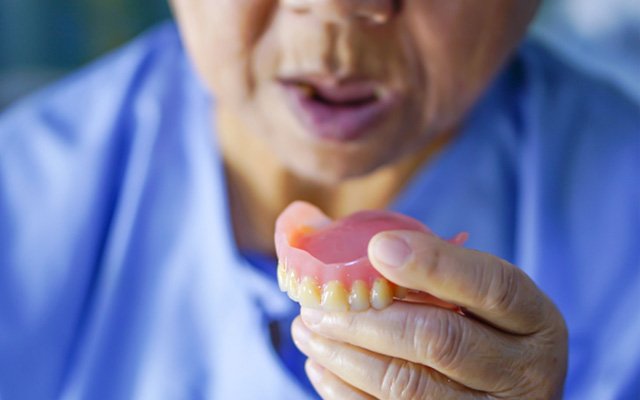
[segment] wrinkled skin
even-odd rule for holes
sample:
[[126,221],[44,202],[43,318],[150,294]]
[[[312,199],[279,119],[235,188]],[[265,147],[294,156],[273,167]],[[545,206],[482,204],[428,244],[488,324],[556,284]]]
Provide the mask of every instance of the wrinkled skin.
[[[253,133],[269,141],[270,148],[292,169],[302,175],[327,182],[338,182],[344,178],[364,174],[420,148],[439,134],[455,126],[520,39],[537,5],[537,0],[437,0],[403,1],[401,10],[384,24],[374,25],[352,15],[380,12],[390,8],[391,0],[174,0],[173,5],[189,50],[201,75],[218,100],[249,124]],[[375,126],[364,142],[345,145],[323,142],[310,138],[281,93],[275,79],[291,73],[364,77],[378,81],[398,94],[399,100],[394,110]]]
[[[371,310],[361,313],[326,313],[316,310],[304,309],[292,327],[295,343],[308,356],[307,373],[318,392],[326,399],[560,399],[567,363],[567,331],[562,317],[554,305],[521,270],[493,256],[456,246],[431,235],[415,232],[397,231],[379,234],[370,241],[369,255],[373,265],[387,278],[397,284],[413,289],[428,292],[446,301],[462,306],[466,315],[427,305],[396,302],[381,312]],[[401,241],[390,245],[383,240],[388,238]],[[405,259],[394,266],[393,259]]]
[[[218,135],[232,139],[248,132],[250,142],[261,143],[293,174],[334,188],[353,177],[365,177],[380,168],[409,157],[453,131],[521,39],[538,5],[538,0],[405,0],[172,0],[172,4],[191,57],[205,85],[214,93],[219,108],[243,123],[241,128],[219,130]],[[415,232],[380,233],[369,246],[371,263],[389,280],[401,286],[422,290],[466,309],[466,316],[426,305],[397,302],[385,310],[350,314],[324,314],[305,309],[292,327],[295,343],[309,358],[306,371],[319,394],[326,399],[433,399],[510,398],[545,399],[560,398],[567,366],[567,333],[564,321],[556,307],[524,273],[507,262],[491,255],[458,247]],[[378,120],[364,139],[350,142],[332,142],[310,135],[279,89],[278,78],[291,73],[340,79],[353,76],[373,80],[398,97],[393,109]],[[259,157],[232,157],[235,167],[257,165],[248,175],[267,187],[291,190],[292,184],[278,186]],[[256,210],[268,197],[242,198]],[[401,238],[403,245],[383,245],[384,238]],[[406,255],[398,267],[391,267],[391,258]],[[286,203],[270,209],[284,209]]]

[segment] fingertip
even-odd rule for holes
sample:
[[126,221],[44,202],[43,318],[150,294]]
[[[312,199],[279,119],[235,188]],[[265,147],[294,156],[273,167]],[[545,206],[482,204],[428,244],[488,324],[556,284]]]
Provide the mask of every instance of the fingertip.
[[319,383],[321,380],[323,375],[324,369],[321,365],[317,363],[310,359],[305,362],[305,371],[310,381],[314,383]]
[[307,327],[312,327],[321,324],[325,315],[323,311],[319,309],[302,307],[300,317]]
[[304,345],[309,342],[311,334],[309,330],[306,326],[302,320],[300,316],[299,316],[294,319],[291,325],[291,332],[294,343],[299,347]]
[[413,256],[414,252],[409,243],[399,230],[398,231],[383,232],[374,236],[369,243],[368,250],[369,259],[378,266],[390,269],[399,269],[405,266]]
[[[369,258],[373,267],[387,279],[397,285],[410,289],[422,291],[429,291],[427,277],[433,269],[433,261],[437,262],[437,256],[441,251],[441,246],[449,243],[432,234],[414,231],[386,231],[373,237],[369,244]],[[389,239],[396,241],[390,244]]]

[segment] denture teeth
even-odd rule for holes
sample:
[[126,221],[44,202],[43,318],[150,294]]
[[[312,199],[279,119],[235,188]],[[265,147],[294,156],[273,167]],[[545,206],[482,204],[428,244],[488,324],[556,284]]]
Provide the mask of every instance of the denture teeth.
[[296,274],[292,269],[287,272],[287,277],[286,281],[288,291],[288,295],[292,300],[297,302],[299,298],[299,283]]
[[321,301],[322,309],[329,312],[343,312],[349,310],[349,295],[343,285],[338,281],[330,281],[324,285]]
[[404,298],[408,295],[409,289],[392,284],[385,279],[379,278],[374,281],[370,291],[366,282],[357,279],[351,286],[351,290],[347,291],[341,281],[331,281],[325,284],[322,289],[314,278],[306,276],[299,280],[293,269],[287,267],[286,263],[280,262],[277,267],[277,279],[280,290],[287,293],[292,300],[300,303],[302,307],[313,308],[321,308],[329,312],[364,311],[371,307],[379,310],[385,308],[391,304],[394,297],[400,299]]
[[398,299],[403,299],[407,297],[408,295],[409,290],[407,288],[400,286],[394,285],[394,297]]
[[352,284],[351,291],[349,295],[349,303],[351,311],[363,311],[367,310],[370,306],[369,299],[369,290],[366,283],[360,280],[357,280]]
[[371,291],[371,296],[370,301],[372,307],[379,310],[385,308],[390,305],[393,300],[393,292],[389,283],[386,279],[377,278],[374,282]]
[[279,288],[282,292],[286,292],[287,290],[287,276],[285,266],[286,265],[282,263],[278,263],[277,272],[277,279]]
[[299,287],[298,295],[300,304],[304,307],[311,308],[319,309],[321,300],[320,290],[318,285],[314,279],[310,277],[304,277]]

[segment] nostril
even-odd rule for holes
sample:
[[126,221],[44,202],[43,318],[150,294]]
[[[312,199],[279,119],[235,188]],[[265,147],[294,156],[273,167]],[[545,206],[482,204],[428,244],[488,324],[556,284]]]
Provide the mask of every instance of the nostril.
[[309,5],[309,0],[285,0],[284,3],[292,12],[299,14],[304,14],[309,12],[310,4]]
[[307,7],[302,7],[303,6],[299,7],[291,7],[291,11],[296,14],[305,14],[309,11]]

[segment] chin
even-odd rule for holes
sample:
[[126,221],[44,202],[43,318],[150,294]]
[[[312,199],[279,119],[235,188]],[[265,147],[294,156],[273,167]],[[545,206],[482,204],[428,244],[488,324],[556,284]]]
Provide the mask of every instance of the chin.
[[349,180],[365,177],[380,168],[388,164],[392,160],[392,155],[382,154],[376,149],[351,147],[347,149],[343,148],[335,148],[339,145],[331,148],[314,149],[306,152],[300,151],[288,152],[288,156],[282,160],[291,173],[301,178],[323,186],[334,186]]
[[323,186],[334,186],[349,180],[365,177],[401,158],[408,148],[407,142],[415,142],[414,132],[407,130],[405,125],[408,118],[401,119],[394,115],[390,115],[367,127],[367,133],[362,137],[352,140],[344,140],[322,137],[300,121],[296,114],[288,112],[277,113],[273,112],[270,116],[255,120],[255,131],[262,132],[273,153],[290,173],[299,178]]

